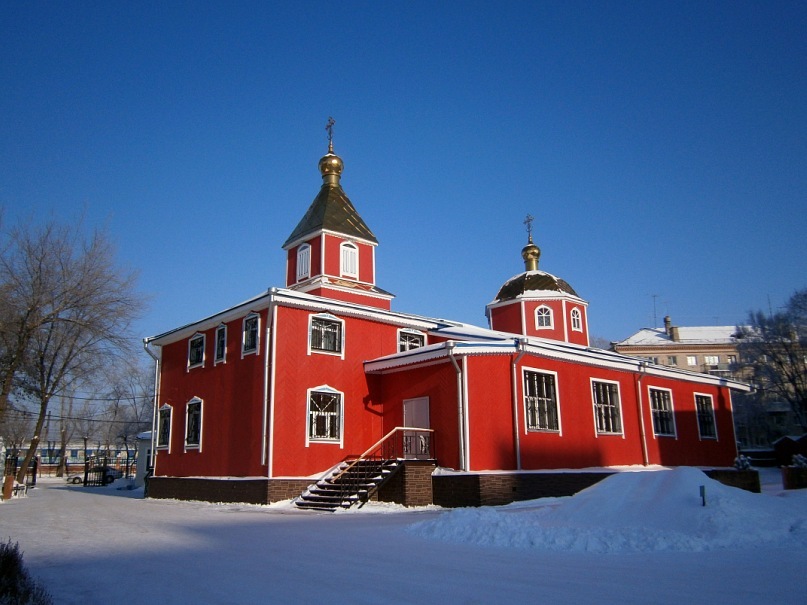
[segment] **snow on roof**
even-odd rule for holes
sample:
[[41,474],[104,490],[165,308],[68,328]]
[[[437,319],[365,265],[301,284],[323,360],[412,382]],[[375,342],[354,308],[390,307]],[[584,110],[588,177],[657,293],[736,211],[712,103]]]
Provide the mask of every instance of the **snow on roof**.
[[617,341],[616,345],[669,346],[681,344],[733,344],[736,340],[734,336],[737,331],[737,326],[694,326],[692,327],[677,327],[679,338],[674,341],[663,328],[644,328],[622,341]]

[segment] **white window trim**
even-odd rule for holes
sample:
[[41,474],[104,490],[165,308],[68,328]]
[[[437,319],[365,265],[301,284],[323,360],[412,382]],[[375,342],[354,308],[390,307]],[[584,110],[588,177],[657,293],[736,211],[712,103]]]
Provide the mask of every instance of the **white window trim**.
[[[309,316],[308,331],[308,355],[315,354],[322,354],[337,357],[344,359],[345,351],[345,321],[329,313],[318,313]],[[340,351],[330,351],[312,347],[312,337],[313,323],[315,319],[324,320],[341,324],[340,333]]]
[[571,320],[572,330],[578,332],[583,332],[583,328],[582,315],[581,311],[577,308],[573,308],[571,311]]
[[[358,279],[359,275],[359,247],[354,243],[349,241],[345,241],[340,244],[340,276],[349,278]],[[351,267],[346,261],[346,250],[352,250],[351,254],[355,271],[350,271]]]
[[[241,357],[242,359],[248,355],[258,355],[260,350],[261,322],[260,314],[255,312],[251,312],[243,318],[242,323],[241,348]],[[253,318],[257,318],[256,327],[255,347],[254,350],[245,350],[246,342],[246,325],[248,320]]]
[[[522,369],[521,377],[522,403],[524,418],[524,434],[535,434],[539,433],[550,434],[554,434],[562,436],[563,432],[562,427],[562,419],[560,390],[557,372],[544,369],[529,367],[524,366]],[[526,372],[550,375],[554,377],[556,413],[557,413],[558,426],[557,430],[553,429],[530,429],[528,423],[528,413],[527,398],[525,386]]]
[[[187,362],[187,369],[188,371],[195,368],[204,367],[206,358],[206,334],[199,332],[197,332],[188,339]],[[191,364],[190,354],[193,342],[200,339],[202,342],[202,358],[200,362]]]
[[[171,453],[171,441],[174,417],[173,412],[173,407],[165,402],[158,410],[157,442],[156,443],[157,450],[162,450]],[[160,413],[166,410],[168,411],[169,418],[168,427],[167,444],[163,445],[159,444],[160,430]]]
[[[699,440],[714,441],[718,441],[718,430],[714,402],[714,398],[711,394],[696,392],[694,392],[693,399],[695,407],[695,413],[699,436]],[[714,429],[714,436],[703,436],[701,432],[701,425],[698,416],[697,397],[704,397],[709,399],[711,408],[712,421]]]
[[[620,383],[616,381],[599,378],[591,377],[590,380],[592,404],[592,408],[595,434],[596,437],[605,436],[622,436],[623,440],[625,438],[624,427],[624,418]],[[597,425],[597,407],[594,395],[594,383],[600,383],[616,385],[620,430],[615,432],[605,431],[600,431]]]
[[[214,366],[221,363],[226,363],[227,351],[227,325],[222,323],[216,329],[214,333]],[[220,360],[217,356],[218,350],[219,333],[223,331],[224,337],[224,343],[223,354]]]
[[[650,414],[650,418],[653,430],[654,439],[660,437],[677,439],[677,427],[674,402],[671,389],[667,388],[648,385],[648,403]],[[655,424],[653,421],[653,408],[652,391],[664,391],[669,394],[670,406],[670,411],[672,419],[672,434],[657,434]]]
[[[402,328],[397,330],[397,348],[398,352],[402,352],[400,350],[401,340],[402,334],[406,334],[419,336],[423,338],[423,343],[420,347],[424,347],[428,344],[427,340],[427,336],[424,332],[407,328]],[[407,350],[413,350],[412,348]]]
[[[314,388],[307,389],[305,403],[306,408],[305,419],[305,445],[307,448],[311,444],[338,445],[341,450],[344,446],[344,439],[345,427],[344,422],[345,398],[344,393],[325,384]],[[312,393],[316,393],[321,392],[335,394],[340,397],[339,424],[339,439],[319,439],[311,438],[309,430],[310,424],[310,402]]]
[[[541,305],[535,309],[534,316],[534,324],[536,330],[549,330],[554,329],[554,313],[551,307],[545,305]],[[543,326],[539,325],[538,317],[541,310],[547,310],[548,312],[549,325]]]
[[[194,397],[186,403],[185,410],[185,421],[184,450],[187,451],[191,450],[202,452],[203,422],[204,409],[203,400],[198,397]],[[188,422],[189,416],[188,411],[190,406],[197,403],[199,404],[199,440],[198,444],[188,444]]]
[[309,244],[305,243],[298,247],[296,259],[296,281],[299,282],[310,278],[311,274],[311,247]]

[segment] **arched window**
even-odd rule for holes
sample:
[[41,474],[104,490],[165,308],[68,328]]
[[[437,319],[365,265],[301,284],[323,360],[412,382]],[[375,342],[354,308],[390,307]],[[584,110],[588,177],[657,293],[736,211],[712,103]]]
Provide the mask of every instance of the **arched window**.
[[553,327],[553,319],[552,310],[546,306],[542,306],[535,310],[535,319],[536,329],[549,329]]
[[297,282],[310,277],[310,270],[311,260],[310,256],[311,247],[307,244],[302,244],[297,251],[297,259],[296,274]]
[[582,331],[582,318],[580,310],[574,307],[571,312],[571,319],[572,329],[575,331]]
[[358,278],[358,249],[353,243],[345,242],[340,245],[341,255],[341,275],[348,277]]

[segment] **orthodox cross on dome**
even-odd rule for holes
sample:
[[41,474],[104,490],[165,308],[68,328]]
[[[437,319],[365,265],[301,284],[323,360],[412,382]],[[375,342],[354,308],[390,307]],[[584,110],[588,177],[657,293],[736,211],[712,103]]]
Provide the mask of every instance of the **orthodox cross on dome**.
[[332,142],[333,138],[333,127],[335,124],[335,120],[329,116],[328,121],[325,128],[328,133],[329,149],[329,153],[333,153],[333,146]]
[[533,230],[532,224],[534,220],[534,216],[527,214],[523,224],[526,225],[526,229],[528,233],[528,239],[529,243],[532,243],[532,228]]

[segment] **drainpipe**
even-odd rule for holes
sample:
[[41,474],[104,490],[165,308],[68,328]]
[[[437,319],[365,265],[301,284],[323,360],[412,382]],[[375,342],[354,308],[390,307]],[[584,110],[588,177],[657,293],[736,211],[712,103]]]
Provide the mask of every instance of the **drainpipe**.
[[457,392],[459,444],[460,470],[467,470],[466,463],[465,424],[464,412],[463,389],[462,371],[458,364],[454,354],[455,342],[449,339],[446,344],[448,355],[455,369],[457,380]]
[[149,346],[150,344],[149,339],[144,339],[143,342],[144,349],[149,356],[155,361],[154,388],[154,396],[152,420],[151,441],[151,469],[153,475],[156,468],[157,449],[156,445],[157,441],[157,433],[158,429],[157,425],[159,394],[160,362],[160,357],[153,353]]
[[269,383],[270,355],[270,343],[272,316],[272,306],[270,301],[270,306],[267,310],[267,314],[264,338],[264,351],[265,355],[264,360],[263,395],[262,443],[261,444],[261,465],[267,464],[268,450],[268,417],[269,395],[270,390]]
[[[265,388],[269,388],[265,395],[264,422],[264,454],[266,458],[268,479],[273,477],[274,425],[274,408],[276,377],[276,364],[274,358],[270,359],[270,354],[274,357],[276,347],[277,321],[277,305],[275,298],[276,288],[272,288],[269,309],[267,313],[267,324],[271,320],[271,325],[267,326],[268,333],[267,342],[267,369],[270,373],[267,380],[265,375]],[[269,338],[271,338],[271,348],[269,344]]]
[[640,433],[644,466],[649,466],[649,460],[643,410],[642,384],[642,379],[646,373],[647,365],[646,361],[639,361],[639,372],[637,382],[637,397],[640,427]]
[[516,354],[513,358],[511,363],[512,381],[512,403],[514,443],[516,462],[516,470],[521,470],[520,441],[520,435],[518,417],[518,392],[517,369],[517,364],[526,353],[527,338],[518,338],[513,341],[515,341]]

